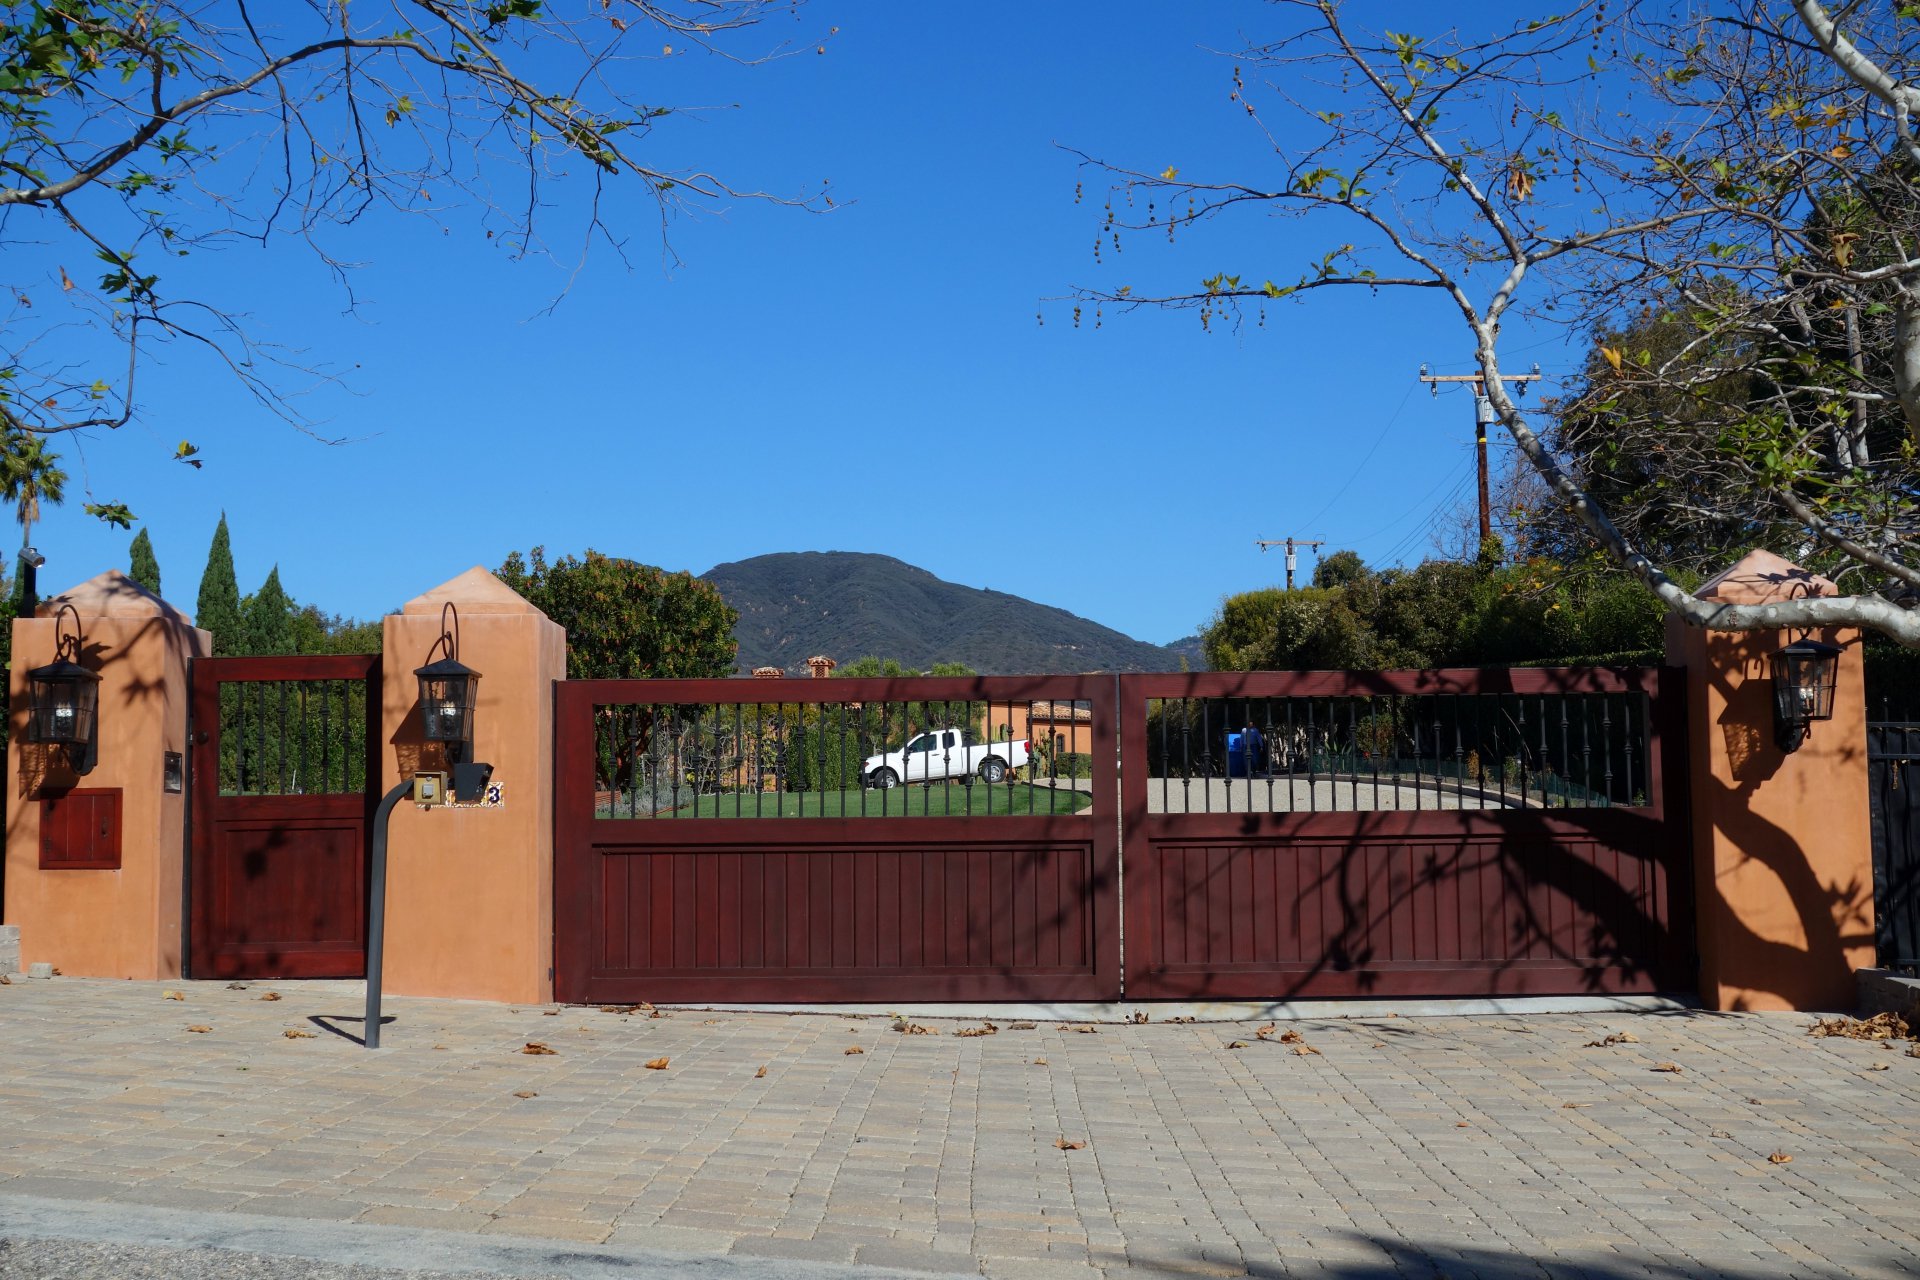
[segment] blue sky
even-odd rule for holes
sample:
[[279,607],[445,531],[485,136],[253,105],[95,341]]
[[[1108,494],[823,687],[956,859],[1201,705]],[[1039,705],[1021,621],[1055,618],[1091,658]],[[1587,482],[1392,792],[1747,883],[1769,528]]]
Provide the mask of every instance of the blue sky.
[[[629,269],[598,251],[564,297],[571,259],[515,261],[455,213],[446,232],[426,221],[381,216],[333,246],[356,262],[357,314],[303,245],[288,240],[191,259],[184,282],[249,314],[256,332],[340,373],[299,402],[341,446],[302,437],[252,403],[202,360],[171,356],[149,384],[142,419],[109,437],[57,443],[73,475],[68,503],[35,532],[55,588],[124,562],[129,537],[81,514],[82,491],[128,503],[153,534],[168,596],[190,610],[216,518],[227,512],[243,592],[277,563],[293,597],[353,616],[374,616],[471,565],[542,543],[554,554],[593,548],[680,570],[786,550],[879,551],[961,583],[1017,593],[1157,642],[1197,631],[1223,595],[1278,581],[1282,558],[1255,550],[1256,537],[1321,537],[1380,563],[1428,555],[1427,519],[1450,499],[1470,498],[1471,397],[1419,388],[1417,366],[1465,371],[1469,350],[1460,321],[1427,297],[1320,296],[1271,308],[1265,328],[1203,333],[1193,314],[1138,313],[1075,329],[1061,296],[1078,283],[1186,288],[1218,269],[1289,279],[1327,246],[1288,222],[1252,218],[1172,250],[1143,238],[1093,264],[1101,185],[1075,206],[1076,164],[1056,143],[1138,167],[1269,179],[1274,163],[1229,98],[1225,49],[1279,30],[1285,15],[1264,3],[1065,3],[1004,8],[813,0],[791,30],[806,42],[837,25],[827,50],[751,69],[690,57],[656,68],[680,99],[741,104],[666,131],[663,155],[704,163],[741,184],[789,192],[829,179],[839,208],[821,215],[746,203],[670,228],[679,265],[668,265],[639,205]],[[556,252],[570,256],[579,225],[562,202],[549,221]],[[198,473],[165,461],[181,437],[200,445],[208,461]],[[1366,18],[1390,26],[1417,8],[1373,3]],[[1516,340],[1508,359],[1557,354]]]

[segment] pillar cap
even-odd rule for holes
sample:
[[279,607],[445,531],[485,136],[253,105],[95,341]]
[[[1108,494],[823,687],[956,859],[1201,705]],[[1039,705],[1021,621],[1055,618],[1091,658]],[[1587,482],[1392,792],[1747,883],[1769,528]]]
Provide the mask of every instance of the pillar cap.
[[497,614],[540,615],[541,611],[486,569],[476,565],[453,578],[407,601],[399,612],[409,615],[437,614],[449,600],[463,614]]
[[1837,596],[1840,592],[1833,582],[1768,551],[1755,549],[1702,586],[1695,594],[1697,598],[1733,604],[1770,604],[1799,599]]
[[34,617],[51,618],[69,604],[81,618],[163,618],[186,625],[186,618],[174,607],[119,570],[109,570],[56,594],[42,598],[35,606]]

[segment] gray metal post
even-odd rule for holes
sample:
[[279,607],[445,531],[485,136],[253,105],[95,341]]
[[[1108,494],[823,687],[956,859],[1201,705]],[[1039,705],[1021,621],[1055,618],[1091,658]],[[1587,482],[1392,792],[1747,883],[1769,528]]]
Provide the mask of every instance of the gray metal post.
[[372,829],[371,870],[369,893],[364,1048],[371,1049],[379,1048],[388,824],[391,812],[400,800],[412,792],[412,779],[404,779],[383,797],[375,813]]

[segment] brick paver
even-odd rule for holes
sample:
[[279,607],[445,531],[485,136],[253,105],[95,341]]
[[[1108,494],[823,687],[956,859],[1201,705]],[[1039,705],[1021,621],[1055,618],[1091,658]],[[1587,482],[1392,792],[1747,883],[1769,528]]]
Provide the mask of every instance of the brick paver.
[[[996,1276],[1195,1275],[1898,1276],[1920,1274],[1920,1059],[1874,1043],[1807,1038],[1802,1015],[1627,1014],[1298,1022],[1311,1054],[1237,1024],[1104,1025],[1089,1035],[1058,1024],[960,1038],[959,1023],[920,1018],[944,1035],[898,1035],[884,1018],[670,1011],[659,1017],[391,997],[384,1049],[371,1054],[308,1019],[357,1032],[358,999],[350,986],[114,983],[68,979],[0,985],[0,1193],[219,1210]],[[1586,1042],[1628,1028],[1639,1041],[1589,1049]]]

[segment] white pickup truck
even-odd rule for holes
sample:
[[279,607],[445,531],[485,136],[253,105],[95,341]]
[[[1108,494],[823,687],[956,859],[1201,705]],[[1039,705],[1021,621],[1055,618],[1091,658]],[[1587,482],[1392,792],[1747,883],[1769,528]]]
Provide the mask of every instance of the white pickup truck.
[[868,757],[863,763],[862,778],[868,787],[891,788],[902,784],[976,775],[989,784],[1001,782],[1011,770],[1025,766],[1031,757],[1029,740],[1003,740],[985,744],[974,743],[971,732],[950,728],[927,731],[910,739],[902,749]]

